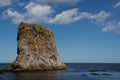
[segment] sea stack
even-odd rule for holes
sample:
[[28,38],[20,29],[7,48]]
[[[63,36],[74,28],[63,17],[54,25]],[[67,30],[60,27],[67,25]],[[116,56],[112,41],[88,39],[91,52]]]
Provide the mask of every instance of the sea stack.
[[17,53],[18,55],[16,59],[11,65],[6,68],[5,69],[5,70],[12,71],[24,71],[29,70],[27,71],[34,70],[38,70],[42,71],[47,70],[59,70],[66,69],[66,65],[62,63],[62,62],[58,54],[55,43],[54,36],[53,32],[52,32],[47,28],[44,27],[40,25],[34,24],[29,24],[22,22],[19,25],[18,30],[18,34],[17,38],[18,44]]

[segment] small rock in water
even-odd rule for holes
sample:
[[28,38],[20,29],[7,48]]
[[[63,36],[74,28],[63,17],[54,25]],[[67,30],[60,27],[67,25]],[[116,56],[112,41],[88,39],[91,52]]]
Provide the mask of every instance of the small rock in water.
[[113,74],[104,73],[101,75],[111,75]]
[[91,73],[91,75],[100,75],[97,73]]
[[86,74],[82,74],[82,76],[88,76]]
[[110,75],[112,74],[106,73],[98,73],[94,72],[89,74],[94,75],[104,75],[105,76]]
[[97,70],[89,70],[89,72],[106,72],[108,70],[101,70],[95,69]]

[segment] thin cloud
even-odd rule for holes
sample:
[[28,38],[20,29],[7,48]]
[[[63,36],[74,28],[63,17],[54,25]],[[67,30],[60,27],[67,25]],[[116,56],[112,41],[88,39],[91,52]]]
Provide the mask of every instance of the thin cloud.
[[116,8],[120,7],[120,1],[116,3],[113,7]]
[[0,7],[8,6],[12,4],[12,1],[10,0],[0,0]]
[[18,23],[23,20],[21,19],[23,18],[21,14],[16,11],[11,10],[13,9],[9,9],[5,11],[4,10],[3,17],[6,18],[12,18],[12,20],[14,23]]
[[120,33],[120,22],[116,22],[113,21],[109,22],[108,22],[102,30],[104,32],[109,32]]
[[61,12],[63,13],[58,14],[53,18],[50,20],[49,19],[49,23],[56,24],[67,24],[71,23],[84,19],[88,19],[93,22],[100,23],[104,23],[104,22],[110,15],[111,14],[104,11],[102,11],[96,14],[92,14],[87,12],[79,12],[77,8],[74,9],[69,10],[65,11]]
[[98,23],[104,23],[107,18],[111,15],[109,12],[101,11],[100,12],[96,14],[92,14],[88,13],[89,14],[85,16],[86,18],[91,20],[92,21]]
[[20,0],[0,0],[0,7],[4,7],[8,6],[13,7],[14,6],[18,6],[22,7],[25,6],[26,3]]
[[31,0],[31,2],[33,2],[41,4],[59,4],[61,3],[64,4],[62,3],[67,4],[75,4],[83,0]]
[[64,11],[61,13],[56,15],[55,18],[50,19],[48,22],[54,24],[68,24],[74,22],[78,20],[77,18],[79,18],[78,15],[78,9],[76,7],[75,9],[71,9],[71,10]]

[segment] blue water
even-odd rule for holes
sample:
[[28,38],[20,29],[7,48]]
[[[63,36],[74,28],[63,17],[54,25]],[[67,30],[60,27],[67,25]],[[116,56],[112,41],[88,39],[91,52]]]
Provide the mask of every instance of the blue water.
[[[102,64],[102,63],[97,64],[93,63],[95,64],[77,63],[68,63],[66,64],[68,68],[67,70],[51,71],[39,71],[23,72],[5,72],[2,74],[0,74],[0,80],[120,80],[120,64],[104,64],[106,63]],[[10,64],[0,64],[0,69],[2,69],[8,65]]]

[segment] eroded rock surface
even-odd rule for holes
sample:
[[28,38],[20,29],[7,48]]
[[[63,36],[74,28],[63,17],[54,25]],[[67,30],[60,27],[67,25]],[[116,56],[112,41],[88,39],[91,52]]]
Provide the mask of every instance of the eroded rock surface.
[[4,70],[12,70],[16,71],[27,70],[53,70],[62,69],[66,69],[66,65],[62,63],[62,62],[57,52],[57,51],[56,47],[53,33],[48,29],[39,25],[33,24],[29,24],[21,22],[18,28],[18,35],[17,39],[18,43],[18,47],[17,51],[18,55],[15,61],[9,66]]

